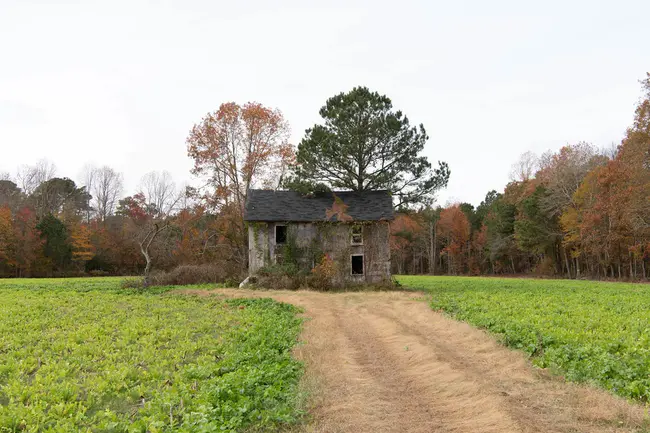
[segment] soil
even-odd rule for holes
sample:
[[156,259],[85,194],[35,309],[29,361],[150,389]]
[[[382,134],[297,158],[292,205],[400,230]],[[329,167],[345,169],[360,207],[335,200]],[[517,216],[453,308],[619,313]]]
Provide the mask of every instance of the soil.
[[562,378],[532,366],[524,354],[506,348],[485,332],[431,310],[422,294],[405,292],[376,292],[322,293],[306,291],[255,291],[231,289],[217,289],[212,291],[185,289],[185,293],[239,297],[269,297],[303,307],[305,320],[301,343],[295,349],[295,356],[305,362],[306,370],[303,385],[309,396],[308,402],[309,420],[298,431],[331,433],[436,432],[643,432],[647,409],[589,386],[566,383]]

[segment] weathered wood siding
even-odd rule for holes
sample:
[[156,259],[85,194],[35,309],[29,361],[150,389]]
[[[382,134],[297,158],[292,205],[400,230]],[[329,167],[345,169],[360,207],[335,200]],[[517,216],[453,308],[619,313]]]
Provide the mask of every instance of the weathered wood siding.
[[[263,266],[276,263],[282,260],[284,245],[276,245],[275,238],[275,226],[280,225],[287,226],[287,236],[301,251],[302,256],[297,258],[299,266],[310,270],[314,265],[314,254],[317,249],[319,253],[328,254],[338,265],[339,272],[337,278],[341,282],[347,281],[370,282],[379,282],[390,278],[390,235],[389,222],[384,221],[362,224],[363,245],[352,245],[351,232],[353,224],[347,223],[337,223],[333,224],[323,223],[257,223],[249,225],[249,273],[254,274]],[[362,254],[364,258],[364,275],[352,275],[351,255]]]

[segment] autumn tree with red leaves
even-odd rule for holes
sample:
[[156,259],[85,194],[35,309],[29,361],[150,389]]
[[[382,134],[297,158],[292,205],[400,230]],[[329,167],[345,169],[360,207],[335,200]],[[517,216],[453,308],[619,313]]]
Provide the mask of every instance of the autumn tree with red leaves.
[[[161,213],[154,204],[147,202],[143,193],[138,193],[131,197],[127,197],[119,202],[118,209],[118,213],[128,217],[141,253],[145,260],[145,267],[143,273],[145,287],[150,284],[150,275],[153,264],[153,257],[152,250],[154,242],[158,240],[160,235],[169,230],[172,226],[172,216]],[[163,243],[169,250],[173,249],[171,239]]]
[[14,218],[15,254],[16,276],[30,276],[39,258],[43,256],[43,241],[40,233],[37,228],[38,220],[35,212],[27,206],[23,206],[16,214]]
[[15,265],[15,254],[13,250],[15,246],[15,242],[13,230],[13,221],[11,209],[5,205],[0,208],[0,266],[8,269]]

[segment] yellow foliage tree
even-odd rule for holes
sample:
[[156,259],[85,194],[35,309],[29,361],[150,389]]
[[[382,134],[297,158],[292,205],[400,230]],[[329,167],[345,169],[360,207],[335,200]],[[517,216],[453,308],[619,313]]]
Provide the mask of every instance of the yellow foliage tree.
[[84,263],[92,259],[95,254],[95,248],[91,241],[91,232],[89,228],[86,224],[78,223],[80,224],[74,224],[71,228],[72,260],[78,263]]

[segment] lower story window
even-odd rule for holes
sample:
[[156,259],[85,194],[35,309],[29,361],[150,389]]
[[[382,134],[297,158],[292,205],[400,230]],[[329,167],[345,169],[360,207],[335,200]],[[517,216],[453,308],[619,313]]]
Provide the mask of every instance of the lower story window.
[[364,273],[364,256],[362,255],[352,255],[351,257],[351,261],[352,275],[363,275]]
[[275,228],[275,240],[276,244],[285,244],[287,241],[287,226],[281,225],[276,225]]

